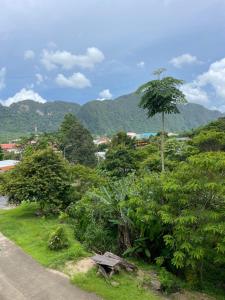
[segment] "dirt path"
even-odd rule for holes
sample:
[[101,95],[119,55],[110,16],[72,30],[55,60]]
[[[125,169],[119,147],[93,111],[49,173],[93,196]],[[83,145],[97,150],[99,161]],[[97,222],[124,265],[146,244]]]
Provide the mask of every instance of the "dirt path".
[[18,247],[6,238],[0,233],[0,299],[3,300],[73,300],[101,300],[96,295],[87,293],[81,290],[70,283],[68,278],[60,273],[51,271],[46,269],[40,265]]

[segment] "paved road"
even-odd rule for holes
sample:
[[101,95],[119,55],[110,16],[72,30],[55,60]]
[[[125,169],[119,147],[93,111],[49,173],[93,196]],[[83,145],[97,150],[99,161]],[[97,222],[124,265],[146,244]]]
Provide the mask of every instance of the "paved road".
[[70,283],[67,277],[56,272],[48,270],[40,265],[29,256],[25,254],[22,250],[6,238],[0,233],[0,300],[99,300],[98,296],[84,292]]

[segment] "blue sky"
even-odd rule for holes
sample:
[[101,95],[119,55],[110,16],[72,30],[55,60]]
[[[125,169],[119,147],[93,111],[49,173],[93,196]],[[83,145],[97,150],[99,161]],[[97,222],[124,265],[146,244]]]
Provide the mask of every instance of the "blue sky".
[[0,0],[0,95],[1,103],[5,105],[22,100],[28,97],[38,101],[62,100],[83,103],[90,100],[115,98],[123,94],[132,92],[141,84],[153,78],[152,72],[159,67],[164,67],[168,70],[166,74],[185,80],[184,91],[189,101],[199,103],[225,112],[225,0],[119,0],[44,0]]

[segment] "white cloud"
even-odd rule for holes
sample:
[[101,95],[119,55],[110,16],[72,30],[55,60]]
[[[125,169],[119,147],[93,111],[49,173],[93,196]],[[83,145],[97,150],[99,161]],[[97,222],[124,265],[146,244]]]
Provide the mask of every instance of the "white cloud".
[[36,78],[36,84],[39,85],[44,81],[44,80],[43,76],[39,73],[37,73],[35,74]]
[[73,75],[69,77],[67,77],[62,74],[58,74],[55,80],[57,84],[61,87],[67,87],[83,89],[83,88],[90,87],[91,85],[90,79],[86,78],[84,74],[77,72],[79,73],[73,73]]
[[[216,109],[223,111],[225,110],[225,102],[224,104],[225,98],[225,58],[222,59],[215,62],[210,65],[208,71],[205,72],[197,76],[193,82],[185,84],[182,89],[186,96],[188,101],[203,104],[207,104],[207,106],[211,108]],[[207,92],[210,87],[214,93],[213,99],[210,101],[210,98]]]
[[170,61],[170,62],[174,67],[179,68],[183,67],[184,65],[188,65],[195,64],[199,63],[199,62],[196,56],[194,56],[188,53],[172,58]]
[[185,95],[188,101],[191,102],[200,104],[205,105],[209,103],[209,99],[207,93],[197,85],[199,84],[195,82],[191,82],[193,83],[188,83],[183,85],[181,89]]
[[99,97],[98,100],[102,100],[100,101],[112,99],[112,95],[109,89],[105,89],[103,90],[99,93]]
[[144,68],[145,64],[145,62],[143,61],[141,61],[137,63],[137,67],[142,68]]
[[222,59],[211,64],[207,72],[204,73],[198,76],[197,81],[199,86],[204,87],[202,86],[210,85],[215,91],[218,97],[219,97],[225,100],[225,58]]
[[46,100],[42,98],[39,94],[30,89],[30,91],[24,88],[22,89],[12,97],[9,98],[5,100],[1,100],[0,103],[5,106],[9,106],[14,103],[20,102],[26,100],[32,100],[41,103],[45,103],[46,101]]
[[3,67],[0,69],[0,90],[4,89],[5,87],[5,83],[6,69],[7,68]]
[[41,62],[45,67],[49,71],[56,68],[58,66],[62,67],[64,69],[71,69],[76,66],[83,68],[87,68],[91,69],[92,68],[98,63],[102,62],[104,59],[104,55],[98,48],[92,47],[87,49],[85,54],[83,55],[76,55],[71,53],[67,51],[58,51],[60,50],[55,51],[44,49],[42,52],[41,58]]
[[24,53],[24,58],[25,60],[29,60],[34,59],[35,55],[35,52],[32,50],[26,50]]

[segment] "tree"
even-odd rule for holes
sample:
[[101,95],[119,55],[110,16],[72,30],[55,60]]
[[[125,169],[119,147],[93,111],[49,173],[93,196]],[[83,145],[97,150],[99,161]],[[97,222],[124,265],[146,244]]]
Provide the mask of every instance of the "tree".
[[0,146],[0,160],[2,160],[4,156],[4,154],[2,148]]
[[[129,198],[136,195],[133,189],[135,180],[133,176],[129,176],[110,183],[93,190],[86,194],[74,207],[74,219],[77,229],[78,229],[79,239],[84,240],[88,238],[88,242],[89,246],[96,251],[112,251],[113,248],[120,253],[125,250],[131,247],[131,227],[132,225],[128,217],[128,212],[129,208],[126,204]],[[91,232],[92,237],[89,237],[90,225],[92,229]],[[101,235],[99,235],[99,231],[95,231],[98,227],[101,231]],[[108,243],[105,248],[105,239]],[[118,245],[116,248],[116,239],[118,241]]]
[[105,161],[103,163],[102,168],[108,172],[113,177],[121,178],[122,177],[126,176],[130,173],[134,172],[137,168],[137,163],[135,155],[134,150],[131,149],[123,145],[118,145],[118,146],[110,148],[106,153]]
[[127,135],[126,132],[118,132],[117,134],[113,136],[111,143],[111,146],[114,147],[119,145],[128,146],[126,147],[130,148],[134,149],[135,147],[135,139],[132,138]]
[[224,151],[225,149],[225,133],[220,131],[210,130],[206,131],[200,131],[200,133],[193,138],[193,144],[197,146],[200,150],[201,151]]
[[107,183],[106,177],[103,177],[100,173],[96,168],[91,168],[83,165],[77,164],[71,166],[71,178],[73,189],[73,199],[76,201],[81,199],[82,197],[89,189],[103,185]]
[[66,158],[71,162],[77,164],[81,164],[92,167],[96,164],[95,148],[92,137],[89,131],[85,128],[79,122],[75,116],[71,114],[67,114],[64,118],[64,120],[62,124],[59,132],[61,143],[61,148],[63,152],[65,158]]
[[168,225],[171,228],[169,233],[164,236],[165,243],[172,251],[171,263],[177,268],[183,269],[187,273],[193,270],[201,282],[204,274],[206,275],[209,270],[216,267],[223,269],[225,265],[224,252],[225,254],[225,226],[224,222],[225,218],[225,185],[224,181],[225,165],[225,153],[221,152],[211,152],[209,153],[203,153],[190,157],[187,162],[180,163],[177,169],[168,176],[163,175],[163,204],[160,208],[159,214],[163,223]]
[[175,139],[168,139],[165,144],[165,155],[168,160],[175,161],[184,161],[189,157],[198,153],[200,153],[199,152],[198,148],[192,145],[185,141],[178,141]]
[[53,212],[57,212],[67,207],[71,201],[70,194],[71,190],[71,186],[69,168],[66,161],[62,158],[60,154],[55,153],[51,148],[42,150],[38,150],[31,155],[26,157],[10,172],[4,175],[2,185],[3,183],[3,193],[9,197],[9,202],[18,204],[23,201],[36,202],[40,205],[41,210],[49,210]]
[[164,149],[165,119],[165,114],[179,113],[177,106],[177,104],[186,102],[184,94],[177,88],[184,82],[181,80],[179,80],[172,77],[165,77],[162,79],[160,79],[160,75],[163,70],[159,70],[159,72],[155,71],[155,73],[159,76],[157,80],[153,80],[148,82],[144,84],[138,88],[137,93],[141,94],[141,100],[139,106],[147,110],[147,114],[149,118],[153,116],[158,113],[160,113],[162,117],[162,122],[161,143],[161,157],[162,171],[166,170],[165,169],[164,160]]

